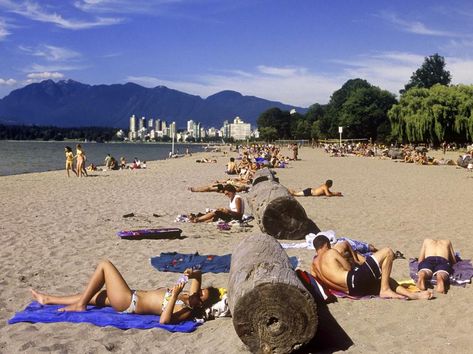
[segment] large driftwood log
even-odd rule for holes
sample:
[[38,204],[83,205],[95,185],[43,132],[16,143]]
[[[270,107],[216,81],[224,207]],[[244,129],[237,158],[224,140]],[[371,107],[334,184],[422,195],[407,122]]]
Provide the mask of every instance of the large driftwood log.
[[315,335],[318,324],[316,306],[313,298],[299,280],[291,266],[287,255],[277,240],[268,235],[263,234],[251,235],[241,242],[233,251],[228,288],[228,298],[234,327],[239,337],[249,348],[254,353],[289,353],[308,343]]
[[273,174],[269,169],[264,169],[255,174],[254,181],[258,182],[252,186],[247,196],[248,204],[262,232],[270,235],[278,239],[302,239],[310,232],[316,233],[320,231],[316,224],[308,218],[304,209],[300,204],[289,192],[286,187],[278,183]]

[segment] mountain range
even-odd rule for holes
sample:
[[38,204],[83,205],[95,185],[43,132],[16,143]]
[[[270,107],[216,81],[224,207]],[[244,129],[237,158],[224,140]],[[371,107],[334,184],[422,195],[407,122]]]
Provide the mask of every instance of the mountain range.
[[257,119],[261,113],[270,108],[276,107],[282,110],[290,110],[294,108],[301,113],[305,113],[307,109],[293,106],[252,96],[245,96],[240,93],[228,90],[219,92],[204,99],[199,96],[189,94],[162,86],[147,88],[133,83],[104,85],[90,85],[71,80],[61,81],[46,80],[39,83],[34,83],[13,91],[0,100],[0,123],[9,124],[67,127],[102,126],[106,127],[129,128],[129,118],[133,113],[136,117],[157,118],[170,122],[175,121],[178,128],[186,126],[186,122],[191,119],[207,127],[221,127],[224,120],[232,120],[239,115],[244,121],[255,125]]

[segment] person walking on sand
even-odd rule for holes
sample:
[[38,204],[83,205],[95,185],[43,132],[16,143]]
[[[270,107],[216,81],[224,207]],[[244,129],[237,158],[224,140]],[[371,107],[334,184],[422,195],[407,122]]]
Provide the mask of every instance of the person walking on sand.
[[431,299],[434,295],[429,291],[411,292],[398,284],[394,279],[390,278],[394,256],[393,251],[389,248],[384,248],[374,253],[370,256],[366,256],[364,260],[355,257],[353,265],[336,250],[332,248],[329,240],[326,236],[320,235],[314,239],[313,244],[317,254],[312,263],[311,274],[315,277],[328,288],[343,292],[351,296],[355,296],[378,295],[383,298],[402,299]]
[[453,272],[452,265],[456,263],[455,255],[451,241],[447,240],[442,240],[424,239],[418,259],[418,276],[417,287],[422,290],[426,290],[426,282],[435,277],[437,284],[436,290],[440,293],[446,293],[448,285],[449,277]]
[[70,170],[72,170],[77,177],[77,173],[75,169],[74,170],[73,162],[74,156],[71,147],[67,146],[65,148],[66,164],[66,168],[67,176],[70,177]]
[[77,177],[82,177],[82,175],[87,175],[86,171],[84,174],[85,166],[85,154],[82,148],[81,144],[77,144],[76,147],[76,156],[75,154],[76,162]]
[[[31,289],[32,297],[41,304],[45,305],[52,304],[67,306],[58,310],[62,312],[72,312],[86,311],[88,305],[105,307],[110,306],[119,312],[126,313],[160,315],[160,324],[178,323],[188,319],[202,315],[203,311],[219,301],[220,297],[219,289],[213,287],[201,288],[202,276],[200,271],[189,268],[185,270],[184,275],[172,288],[161,287],[152,291],[132,290],[125,281],[120,273],[110,261],[106,260],[99,263],[84,291],[80,294],[61,296],[47,294]],[[188,279],[192,279],[190,292],[182,292]]]
[[317,187],[313,188],[307,188],[301,191],[288,190],[293,196],[325,196],[330,197],[339,196],[343,196],[341,192],[335,192],[329,191],[333,184],[333,180],[327,180],[325,183]]

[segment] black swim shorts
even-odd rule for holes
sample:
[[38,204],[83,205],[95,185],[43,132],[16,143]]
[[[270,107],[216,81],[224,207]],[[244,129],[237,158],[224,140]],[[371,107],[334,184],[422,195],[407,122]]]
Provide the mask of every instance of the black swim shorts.
[[311,193],[311,188],[307,188],[303,190],[303,192],[304,196],[309,196],[313,195]]
[[452,268],[449,261],[446,259],[442,257],[438,256],[429,256],[419,263],[418,267],[418,271],[425,270],[430,271],[435,276],[437,272],[444,272],[448,274],[448,275],[452,274]]
[[371,256],[367,256],[365,262],[360,266],[354,268],[348,272],[347,277],[347,284],[349,292],[349,295],[354,296],[379,295],[381,286],[381,272],[379,267],[375,259]]

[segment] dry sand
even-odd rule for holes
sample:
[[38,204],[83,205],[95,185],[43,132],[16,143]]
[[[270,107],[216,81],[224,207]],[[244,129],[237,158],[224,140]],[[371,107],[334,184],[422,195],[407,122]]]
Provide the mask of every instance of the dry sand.
[[[104,328],[86,324],[7,324],[7,320],[31,301],[29,288],[63,294],[81,291],[99,260],[108,259],[113,261],[133,288],[147,289],[174,284],[178,274],[157,272],[149,263],[150,257],[166,251],[176,251],[185,253],[220,254],[230,253],[235,245],[250,232],[259,232],[256,225],[251,231],[235,228],[228,232],[220,231],[211,224],[175,224],[176,214],[201,211],[208,207],[226,206],[227,200],[223,195],[215,193],[190,193],[186,187],[205,185],[223,176],[224,165],[229,158],[217,153],[205,153],[200,156],[218,158],[218,164],[196,164],[197,156],[148,163],[148,170],[99,172],[88,178],[67,178],[64,171],[0,177],[0,270],[1,295],[0,300],[0,353],[35,353],[42,352],[65,353],[247,353],[246,348],[235,333],[231,319],[227,318],[207,322],[191,334],[171,333],[161,329],[124,331],[110,327]],[[322,230],[333,229],[339,235],[367,241],[379,247],[389,246],[404,253],[408,257],[417,257],[423,238],[448,238],[465,259],[473,256],[472,227],[473,174],[453,166],[420,166],[370,158],[332,158],[318,149],[304,148],[300,151],[300,161],[292,162],[289,168],[277,171],[282,184],[290,188],[304,188],[317,185],[329,178],[334,180],[333,190],[344,192],[344,198],[299,198],[307,213]],[[371,300],[367,301],[340,300],[327,308],[353,343],[347,352],[464,353],[473,352],[473,326],[472,289],[470,285],[465,288],[452,287],[449,293],[432,301]],[[156,240],[124,241],[115,236],[117,230],[150,227],[181,227],[184,239],[178,240]],[[397,280],[408,278],[408,260],[395,260],[393,275]],[[203,283],[226,287],[228,274],[205,274]],[[300,256],[303,269],[309,269],[313,251],[292,249],[287,254]],[[137,216],[130,218],[121,216],[132,212]]]

